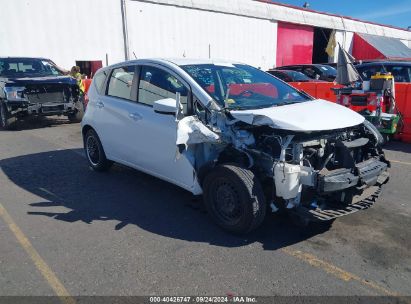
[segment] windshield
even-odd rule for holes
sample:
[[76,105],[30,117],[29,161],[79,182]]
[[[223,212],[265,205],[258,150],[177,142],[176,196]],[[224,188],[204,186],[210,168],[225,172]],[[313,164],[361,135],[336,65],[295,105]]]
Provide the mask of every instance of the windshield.
[[304,74],[300,72],[294,71],[284,71],[284,73],[285,73],[291,77],[294,81],[308,81],[312,79],[310,78]]
[[221,106],[230,109],[249,109],[264,108],[302,102],[310,100],[310,98],[274,77],[260,70],[247,65],[235,64],[202,64],[198,65],[186,65],[181,67]]
[[0,58],[0,77],[13,78],[35,77],[56,76],[60,76],[64,74],[52,61],[44,59],[15,58]]

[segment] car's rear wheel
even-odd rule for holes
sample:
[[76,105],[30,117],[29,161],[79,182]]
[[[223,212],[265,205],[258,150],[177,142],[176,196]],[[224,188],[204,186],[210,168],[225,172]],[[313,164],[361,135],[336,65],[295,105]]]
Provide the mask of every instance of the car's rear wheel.
[[224,229],[230,232],[238,234],[243,234],[251,231],[257,228],[262,222],[266,213],[266,204],[262,186],[252,171],[233,165],[220,165],[212,170],[204,179],[203,188],[204,201],[208,212],[217,224]]
[[15,126],[16,118],[11,116],[5,104],[3,104],[5,103],[0,101],[0,127],[5,130],[9,130],[13,128]]
[[96,132],[92,129],[87,131],[84,140],[84,146],[87,159],[90,166],[93,170],[98,171],[104,171],[108,170],[111,166],[113,162],[107,159],[103,148],[100,140]]
[[84,101],[84,97],[83,97],[78,101],[76,103],[76,108],[75,112],[68,115],[68,118],[70,122],[75,123],[81,122],[84,115],[85,110]]

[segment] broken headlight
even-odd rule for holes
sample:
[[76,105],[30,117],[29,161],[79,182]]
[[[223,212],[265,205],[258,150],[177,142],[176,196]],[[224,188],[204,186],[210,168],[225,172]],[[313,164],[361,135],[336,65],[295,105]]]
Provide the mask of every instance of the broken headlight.
[[379,131],[372,123],[367,120],[364,120],[364,125],[369,131],[374,136],[376,143],[380,145],[384,143],[384,141],[383,137]]
[[28,101],[28,100],[24,95],[24,93],[25,87],[6,87],[5,86],[4,91],[6,95],[6,99],[9,101]]

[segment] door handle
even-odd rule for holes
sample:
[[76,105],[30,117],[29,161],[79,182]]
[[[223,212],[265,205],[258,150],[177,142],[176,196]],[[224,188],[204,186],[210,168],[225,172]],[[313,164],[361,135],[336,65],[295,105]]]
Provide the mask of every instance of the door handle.
[[138,113],[129,113],[129,117],[134,120],[137,121],[141,120],[144,118]]
[[96,103],[96,106],[101,109],[102,108],[104,108],[104,103],[100,101]]

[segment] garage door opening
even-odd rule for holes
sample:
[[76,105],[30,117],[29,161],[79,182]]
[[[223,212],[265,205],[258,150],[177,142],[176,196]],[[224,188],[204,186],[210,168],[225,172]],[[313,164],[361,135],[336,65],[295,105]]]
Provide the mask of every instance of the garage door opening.
[[102,61],[100,60],[96,60],[98,61],[76,61],[76,65],[80,67],[81,74],[85,75],[89,78],[92,78],[96,72],[96,71],[102,67]]
[[332,31],[331,29],[321,28],[316,27],[314,30],[313,57],[312,60],[313,63],[328,63],[329,61],[329,57],[325,50],[326,50],[330,35]]

